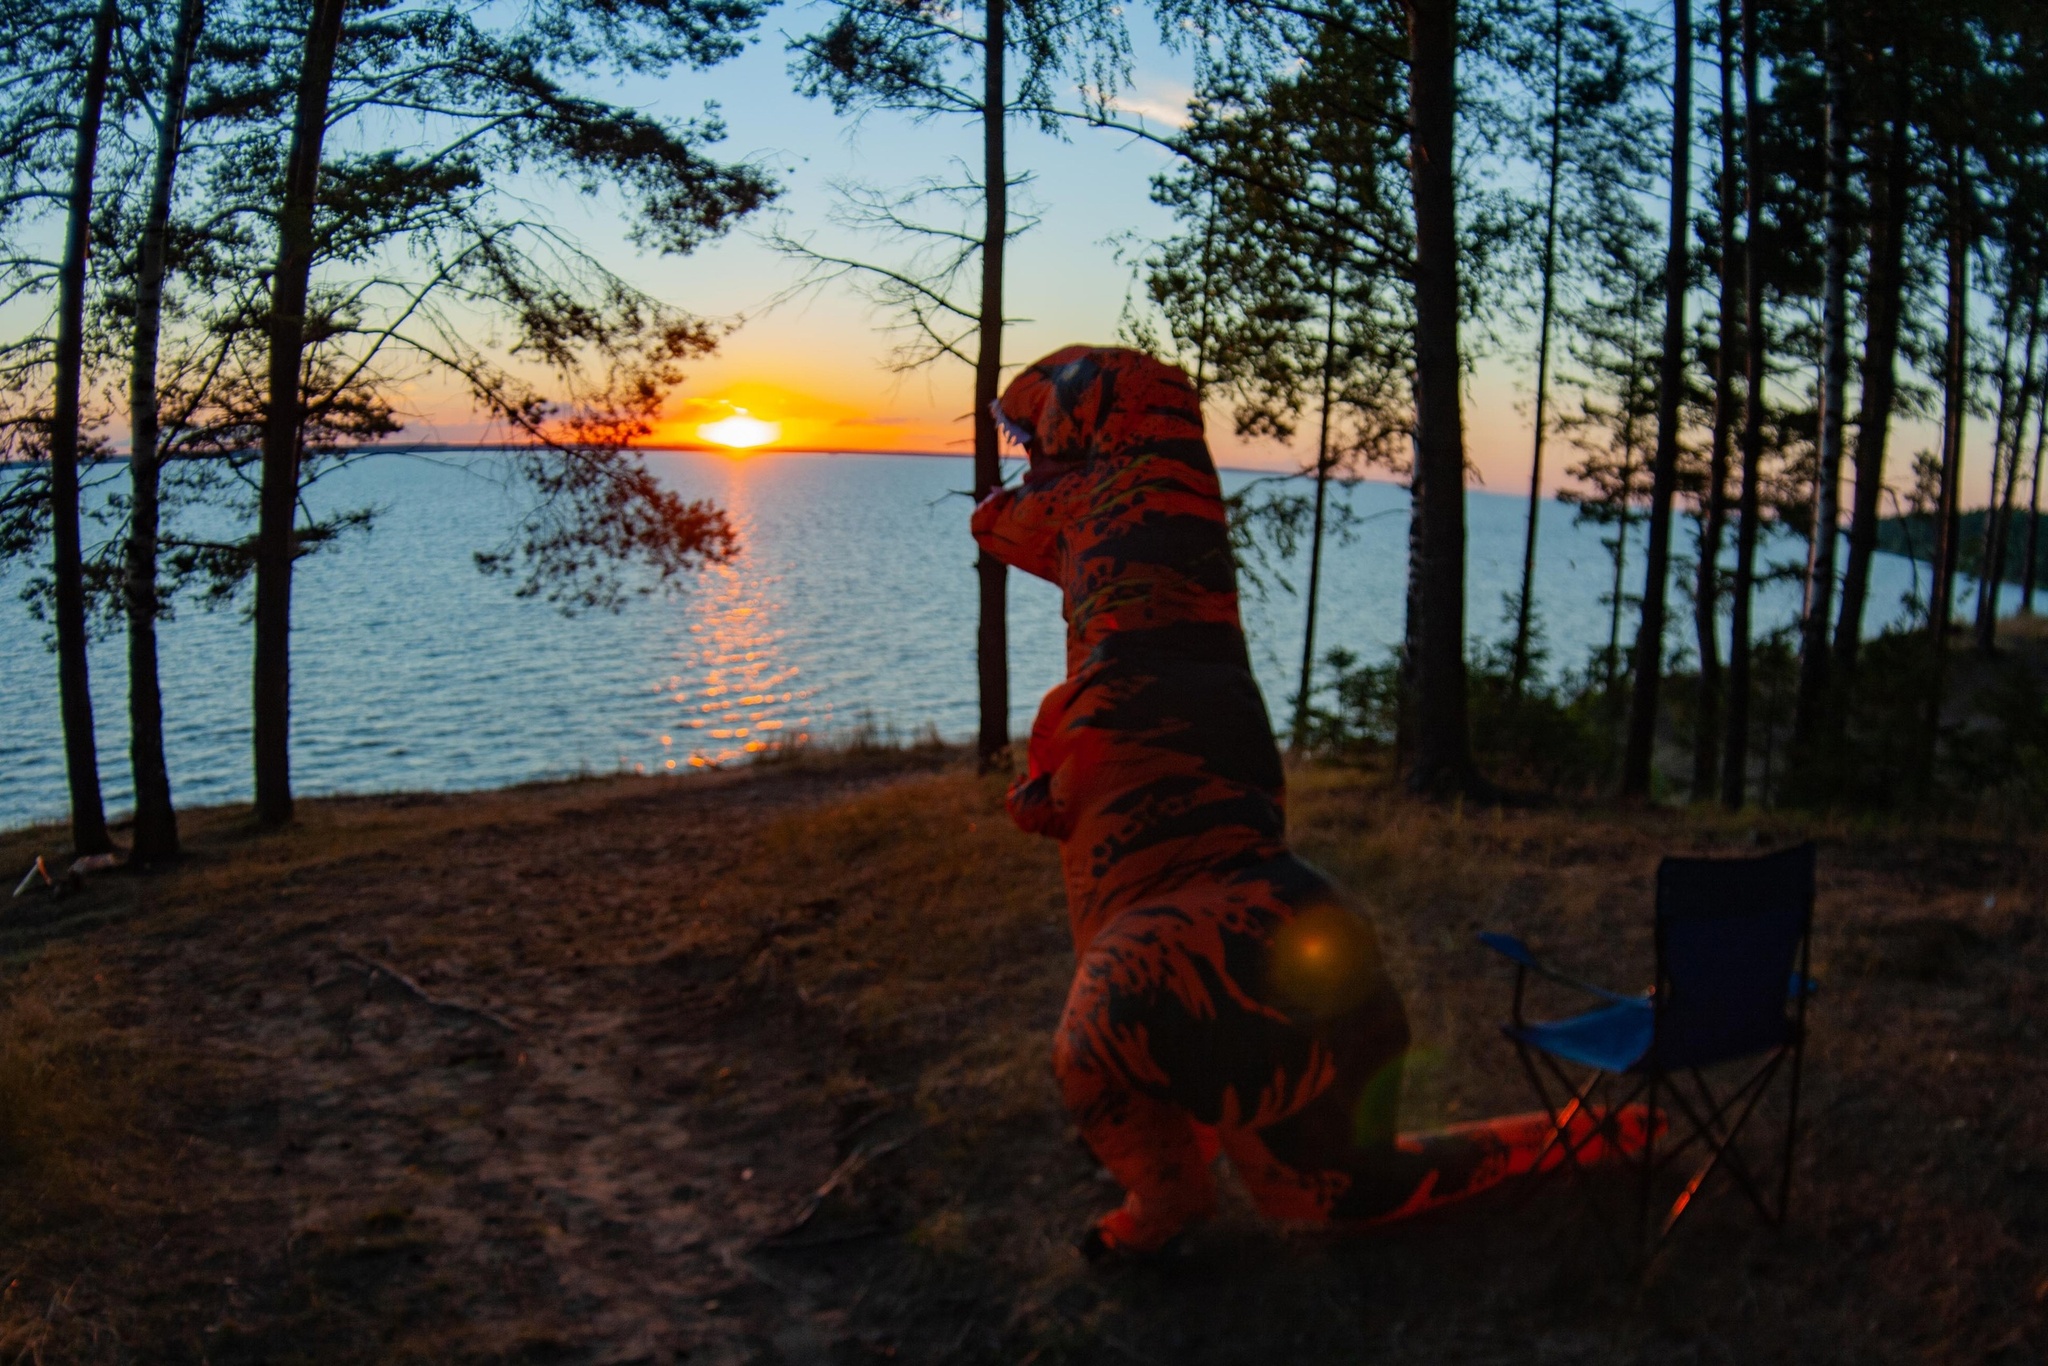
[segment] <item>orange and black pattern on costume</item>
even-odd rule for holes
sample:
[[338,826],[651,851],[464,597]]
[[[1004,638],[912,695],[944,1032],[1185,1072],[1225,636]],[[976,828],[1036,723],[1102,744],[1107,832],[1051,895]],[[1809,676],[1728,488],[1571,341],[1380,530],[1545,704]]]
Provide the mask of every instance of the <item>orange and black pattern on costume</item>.
[[1283,770],[1242,634],[1224,505],[1193,389],[1180,372],[1136,351],[1070,346],[1030,366],[1004,393],[998,415],[1031,457],[1026,478],[977,507],[972,530],[990,554],[1061,587],[1067,624],[1067,679],[1043,699],[1008,807],[1018,826],[1059,840],[1078,966],[1055,1042],[1055,1071],[1085,1140],[1126,1189],[1126,1202],[1095,1230],[1102,1245],[1151,1249],[1209,1211],[1215,1196],[1210,1164],[1220,1145],[1268,1215],[1291,1220],[1372,1222],[1456,1199],[1559,1155],[1537,1115],[1408,1138],[1393,1123],[1409,1029],[1370,925],[1323,875],[1290,853],[1285,843]]

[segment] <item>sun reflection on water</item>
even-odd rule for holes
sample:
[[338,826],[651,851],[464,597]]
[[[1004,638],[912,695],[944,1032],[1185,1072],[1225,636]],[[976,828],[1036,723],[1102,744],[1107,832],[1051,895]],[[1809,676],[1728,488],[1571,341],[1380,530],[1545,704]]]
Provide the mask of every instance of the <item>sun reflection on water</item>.
[[651,692],[665,695],[677,714],[658,736],[660,772],[708,768],[797,747],[809,741],[813,727],[813,691],[784,654],[783,603],[778,596],[784,577],[757,564],[748,549],[752,527],[743,510],[744,492],[737,479],[725,502],[739,533],[742,549],[732,562],[705,570],[683,601],[687,626],[672,655],[672,673],[653,682]]

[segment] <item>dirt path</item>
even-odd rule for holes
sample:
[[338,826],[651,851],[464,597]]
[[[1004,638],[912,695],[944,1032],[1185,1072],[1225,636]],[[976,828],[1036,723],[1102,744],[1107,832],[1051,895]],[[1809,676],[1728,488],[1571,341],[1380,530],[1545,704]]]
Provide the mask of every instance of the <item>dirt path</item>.
[[130,933],[100,931],[91,950],[102,1016],[141,1050],[174,1061],[180,1200],[159,1216],[150,1292],[138,1303],[91,1273],[69,1296],[72,1319],[200,1361],[384,1358],[607,1361],[750,1360],[768,1342],[803,1352],[830,1332],[745,1261],[755,1243],[793,1222],[842,1158],[833,1134],[859,1096],[824,1097],[841,1046],[787,993],[744,974],[766,943],[760,926],[703,914],[703,894],[780,813],[893,781],[903,762],[819,774],[793,772],[674,785],[588,784],[521,801],[400,799],[332,804],[300,840],[343,848],[293,857],[279,875],[219,892],[235,837],[202,831],[193,867],[140,891]]
[[[1622,1275],[1561,1190],[1524,1207],[1496,1202],[1344,1244],[1262,1226],[1227,1182],[1224,1213],[1167,1266],[1088,1270],[1071,1241],[1114,1196],[1073,1141],[1047,1067],[1047,1043],[1072,967],[1052,848],[1001,819],[999,786],[929,754],[859,756],[686,781],[620,780],[468,796],[311,802],[298,830],[258,840],[219,813],[194,820],[194,859],[160,879],[103,878],[72,902],[9,908],[0,933],[0,1361],[355,1363],[1333,1362],[2032,1362],[2048,1348],[2048,861],[2032,838],[1654,812],[1462,813],[1408,803],[1356,773],[1299,773],[1291,817],[1299,844],[1372,905],[1418,1034],[1403,1113],[1417,1127],[1528,1106],[1495,1025],[1506,978],[1471,942],[1477,928],[1516,928],[1585,973],[1625,985],[1646,969],[1649,875],[1661,851],[1732,852],[1816,834],[1823,842],[1817,1002],[1793,1230],[1771,1234],[1728,1192],[1704,1202],[1646,1282]],[[33,835],[0,836],[0,862],[22,864]]]

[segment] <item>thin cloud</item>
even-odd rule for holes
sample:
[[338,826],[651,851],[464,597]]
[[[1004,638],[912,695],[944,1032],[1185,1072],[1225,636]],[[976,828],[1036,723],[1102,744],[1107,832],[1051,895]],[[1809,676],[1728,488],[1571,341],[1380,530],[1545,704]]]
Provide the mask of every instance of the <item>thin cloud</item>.
[[1105,102],[1108,108],[1175,129],[1185,128],[1189,124],[1188,106],[1192,96],[1191,88],[1180,83],[1165,81],[1144,82],[1138,90],[1111,95]]

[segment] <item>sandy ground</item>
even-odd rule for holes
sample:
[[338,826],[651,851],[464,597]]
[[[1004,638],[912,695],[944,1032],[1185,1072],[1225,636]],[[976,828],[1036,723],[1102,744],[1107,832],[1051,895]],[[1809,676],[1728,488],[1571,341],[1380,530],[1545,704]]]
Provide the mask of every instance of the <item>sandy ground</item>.
[[[1564,1188],[1342,1243],[1262,1227],[1238,1196],[1168,1264],[1088,1270],[1070,1247],[1090,1216],[1114,1200],[1060,1114],[1045,1055],[1071,964],[1051,847],[1017,834],[999,815],[999,788],[935,753],[854,755],[684,781],[608,780],[477,795],[318,801],[290,834],[255,838],[231,811],[192,818],[194,857],[168,876],[102,878],[66,902],[16,901],[0,918],[0,1114],[2,1267],[0,1360],[171,1362],[1351,1362],[2028,1362],[2048,1359],[2048,879],[2038,840],[1984,832],[1572,810],[1467,814],[1404,802],[1368,776],[1326,769],[1296,775],[1296,839],[1373,905],[1421,1041],[1405,1104],[1415,1127],[1528,1106],[1511,1053],[1495,1034],[1508,980],[1471,942],[1477,928],[1516,928],[1583,971],[1628,986],[1648,971],[1650,875],[1660,851],[1741,851],[1810,833],[1824,840],[1817,1002],[1792,1229],[1763,1231],[1732,1190],[1708,1199],[1644,1276],[1622,1265]],[[6,868],[25,865],[37,834],[0,836]]]

